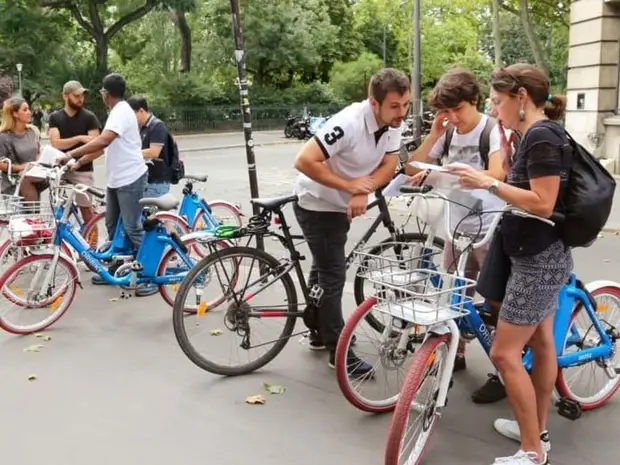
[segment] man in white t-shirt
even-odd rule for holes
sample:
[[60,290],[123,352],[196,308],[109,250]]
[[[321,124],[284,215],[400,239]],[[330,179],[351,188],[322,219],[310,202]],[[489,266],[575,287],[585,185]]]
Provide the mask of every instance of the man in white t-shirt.
[[[499,127],[495,119],[482,113],[478,110],[481,97],[480,83],[471,71],[461,68],[456,68],[443,75],[429,96],[429,104],[437,110],[431,131],[417,151],[411,156],[410,161],[433,162],[444,158],[446,163],[463,163],[480,170],[486,170],[492,176],[501,181],[506,177],[505,157],[500,150]],[[483,211],[499,211],[505,203],[492,193],[483,190],[463,191],[457,188],[450,193],[450,197],[461,205],[450,204],[451,226],[453,233],[457,226],[459,233],[475,237],[479,240],[483,238],[494,218],[494,214],[467,216],[477,203]],[[467,278],[476,279],[485,259],[489,246],[476,249],[471,253],[466,268]],[[446,241],[444,249],[444,267],[452,271],[458,263],[458,256],[454,257],[452,244]],[[466,369],[465,345],[461,342],[455,363],[455,371]],[[413,167],[407,164],[406,173],[418,179],[424,178],[424,173],[417,173]]]
[[104,104],[111,109],[102,134],[87,144],[67,153],[67,157],[80,158],[71,168],[75,170],[100,156],[102,150],[107,149],[106,161],[107,183],[106,227],[110,238],[112,238],[119,218],[121,216],[127,235],[137,250],[142,240],[143,232],[141,217],[142,207],[139,203],[144,194],[147,180],[147,169],[142,152],[142,144],[135,113],[125,100],[126,82],[120,74],[112,73],[105,77],[100,91]]
[[[310,348],[314,350],[328,349],[330,353],[329,365],[333,368],[335,350],[340,332],[344,324],[342,312],[342,295],[346,277],[345,246],[351,220],[365,212],[368,204],[368,195],[391,180],[395,173],[400,145],[400,127],[406,115],[410,97],[409,81],[405,74],[397,70],[388,68],[378,72],[370,79],[368,100],[350,105],[332,117],[302,149],[296,159],[295,166],[300,172],[296,182],[295,193],[300,197],[294,209],[299,224],[308,243],[313,259],[308,283],[310,287],[318,285],[323,291],[318,310],[318,328],[311,328]],[[372,367],[359,359],[350,351],[347,364],[353,375],[363,375],[372,371]]]

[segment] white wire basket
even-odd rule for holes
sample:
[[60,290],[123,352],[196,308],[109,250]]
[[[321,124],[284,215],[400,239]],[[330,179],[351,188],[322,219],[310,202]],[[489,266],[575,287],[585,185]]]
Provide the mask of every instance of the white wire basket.
[[0,194],[0,221],[5,223],[9,222],[11,216],[16,213],[16,209],[18,205],[17,202],[20,199],[12,195]]
[[434,246],[427,246],[422,243],[400,242],[393,242],[380,243],[381,250],[378,255],[374,249],[378,246],[366,247],[355,251],[354,254],[359,264],[358,275],[380,287],[384,281],[390,286],[408,286],[417,281],[415,270],[427,268],[434,269],[441,262],[440,255],[444,252],[441,248]]
[[405,249],[396,257],[378,255],[363,251],[357,253],[358,258],[364,257],[361,263],[361,270],[358,274],[375,285],[377,303],[374,310],[420,326],[428,326],[467,315],[469,311],[463,307],[467,302],[471,303],[474,299],[466,294],[476,285],[476,281],[437,270],[432,259],[441,253],[441,249],[417,247],[413,244],[406,244],[411,250],[410,257],[404,254]]
[[56,222],[53,208],[49,203],[37,201],[31,202],[20,201],[14,203],[14,209],[15,213],[11,216],[7,228],[10,240],[17,246],[30,246],[44,244],[49,244],[53,239],[56,228]]

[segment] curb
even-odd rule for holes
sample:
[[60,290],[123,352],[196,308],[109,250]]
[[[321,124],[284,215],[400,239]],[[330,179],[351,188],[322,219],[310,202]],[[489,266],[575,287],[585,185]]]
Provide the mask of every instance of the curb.
[[[241,144],[234,144],[214,146],[199,147],[195,147],[183,149],[184,148],[179,148],[179,153],[196,152],[207,151],[222,150],[240,148],[245,148],[247,144],[243,143]],[[259,143],[255,143],[254,147],[270,146],[275,145],[280,145],[293,144],[298,143],[303,141],[295,140],[286,140],[282,141],[276,141]]]

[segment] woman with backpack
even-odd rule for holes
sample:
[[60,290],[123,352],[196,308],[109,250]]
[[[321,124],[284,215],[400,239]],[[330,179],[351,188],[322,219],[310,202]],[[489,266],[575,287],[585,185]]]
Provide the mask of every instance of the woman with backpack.
[[[570,249],[563,243],[556,228],[536,220],[506,215],[488,253],[478,285],[478,291],[486,298],[501,303],[498,324],[490,356],[502,377],[516,421],[496,420],[495,427],[499,433],[521,442],[521,449],[514,456],[497,459],[496,463],[507,465],[536,465],[548,463],[549,441],[546,424],[557,371],[557,363],[552,329],[559,291],[569,277],[573,264]],[[550,217],[567,189],[572,147],[564,131],[555,121],[563,117],[565,106],[565,97],[551,95],[548,77],[537,67],[527,64],[516,64],[496,71],[490,80],[491,96],[501,125],[522,134],[521,144],[512,161],[506,157],[504,163],[509,169],[506,181],[502,182],[481,171],[462,166],[449,168],[460,177],[461,185],[466,188],[485,189],[510,204],[541,217]],[[532,348],[534,355],[532,378],[521,364],[522,351],[526,345]],[[502,153],[510,153],[508,140],[500,130]]]

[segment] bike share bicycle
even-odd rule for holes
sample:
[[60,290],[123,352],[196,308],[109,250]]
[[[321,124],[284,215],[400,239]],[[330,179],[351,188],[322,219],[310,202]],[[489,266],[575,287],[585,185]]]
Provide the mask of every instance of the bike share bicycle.
[[[323,292],[318,286],[308,287],[301,263],[305,258],[297,249],[295,242],[304,240],[303,236],[292,234],[282,208],[298,200],[296,194],[277,198],[251,200],[262,209],[259,214],[252,217],[247,225],[241,229],[223,226],[217,229],[216,239],[247,240],[248,245],[255,236],[272,237],[281,244],[288,253],[286,257],[278,258],[266,251],[246,246],[236,246],[221,250],[213,250],[213,242],[206,242],[212,252],[194,267],[183,281],[176,298],[173,313],[173,324],[178,343],[190,360],[204,370],[226,376],[247,374],[260,368],[275,358],[291,338],[298,335],[307,335],[308,329],[293,333],[297,319],[302,317],[307,327],[315,327],[316,310]],[[416,244],[425,243],[428,239],[425,234],[405,232],[403,228],[397,229],[391,218],[385,198],[380,190],[375,193],[376,198],[368,208],[378,207],[379,215],[353,250],[364,247],[382,223],[391,236],[370,249],[376,254],[393,254],[397,257],[409,254]],[[236,334],[241,340],[232,343],[231,351],[241,349],[249,359],[251,352],[270,346],[268,350],[253,361],[230,366],[212,361],[211,357],[218,351],[211,349],[201,351],[197,344],[206,342],[221,343],[224,331]],[[277,330],[277,336],[265,342],[255,342],[259,332],[250,328],[250,322],[283,322],[283,328]],[[192,289],[196,289],[194,305],[198,305],[197,316],[189,317],[186,313],[186,300]],[[364,301],[364,277],[356,276],[354,284],[356,302]],[[278,296],[284,299],[284,304],[257,303],[268,288],[270,297]],[[369,313],[366,320],[375,331],[383,332],[384,324]],[[195,330],[201,334],[218,334],[217,338],[206,337],[196,342],[191,341],[189,333]],[[205,295],[206,285],[215,283],[216,290],[213,296]],[[300,284],[303,302],[299,302],[296,288],[291,273]],[[429,240],[439,248],[443,248],[443,240],[432,236]],[[351,266],[354,256],[352,251],[346,259],[347,268]],[[270,228],[272,221],[281,230],[281,234]],[[254,269],[260,274],[251,278]],[[248,277],[240,276],[249,269]],[[276,291],[276,283],[281,283],[281,287]]]
[[[104,252],[94,252],[68,219],[75,194],[88,192],[100,198],[104,197],[104,193],[94,188],[77,184],[70,192],[68,198],[51,199],[50,204],[39,202],[30,203],[20,202],[16,205],[8,227],[11,239],[16,246],[26,246],[41,240],[54,246],[40,251],[34,251],[7,270],[0,279],[0,289],[5,301],[16,305],[20,314],[32,317],[44,308],[42,319],[27,324],[17,323],[7,317],[7,312],[0,312],[0,327],[12,333],[25,334],[43,330],[59,319],[70,306],[76,293],[77,286],[81,287],[80,274],[75,261],[63,251],[61,244],[67,243],[89,268],[100,275],[109,284],[131,290],[142,284],[156,284],[165,301],[172,305],[174,299],[173,292],[195,262],[188,254],[196,239],[207,234],[200,232],[181,237],[174,231],[169,233],[160,221],[147,208],[152,206],[162,210],[169,210],[178,207],[178,200],[171,195],[154,198],[144,198],[139,202],[146,207],[143,213],[144,238],[137,252],[124,257],[115,256],[113,250],[132,250],[119,217],[114,240],[118,243]],[[112,274],[101,264],[105,259],[116,260],[120,258],[129,259]],[[68,167],[48,168],[50,177],[59,178]],[[28,271],[34,271],[34,277],[21,286],[18,281]],[[58,285],[54,279],[64,274],[67,278]],[[62,206],[62,216],[57,218],[54,211]],[[217,245],[226,248],[226,243]]]
[[[385,264],[384,273],[376,274],[368,279],[393,292],[376,294],[377,306],[394,320],[403,323],[404,331],[416,324],[427,327],[426,337],[421,347],[415,352],[400,392],[389,428],[384,463],[388,465],[419,464],[424,456],[432,433],[447,403],[448,392],[452,386],[452,373],[459,339],[462,333],[470,334],[479,341],[488,356],[492,341],[493,317],[466,295],[466,290],[474,287],[476,282],[463,277],[468,255],[473,248],[481,247],[491,239],[494,229],[503,214],[513,214],[551,224],[561,220],[561,215],[554,215],[554,221],[536,216],[507,205],[501,212],[479,212],[484,213],[497,213],[493,226],[480,241],[463,236],[454,238],[450,229],[445,232],[461,253],[455,274],[440,273],[426,269],[410,270],[395,270],[390,262]],[[561,397],[557,405],[560,415],[574,420],[580,417],[582,411],[599,407],[608,401],[620,387],[616,344],[620,337],[619,329],[607,320],[610,303],[603,303],[605,299],[620,307],[620,284],[609,281],[596,281],[584,286],[572,273],[570,279],[560,291],[554,325],[554,336],[559,368],[556,387]],[[604,385],[591,395],[581,394],[570,382],[575,378],[567,375],[569,370],[590,364],[602,369]],[[430,192],[430,186],[400,188],[403,192],[421,196],[449,201],[444,194]],[[524,351],[523,364],[529,372],[532,366],[532,351],[528,348]],[[441,286],[437,286],[430,280],[439,274],[443,280]],[[408,427],[410,420],[417,420],[417,427]],[[407,285],[399,284],[405,278]]]

